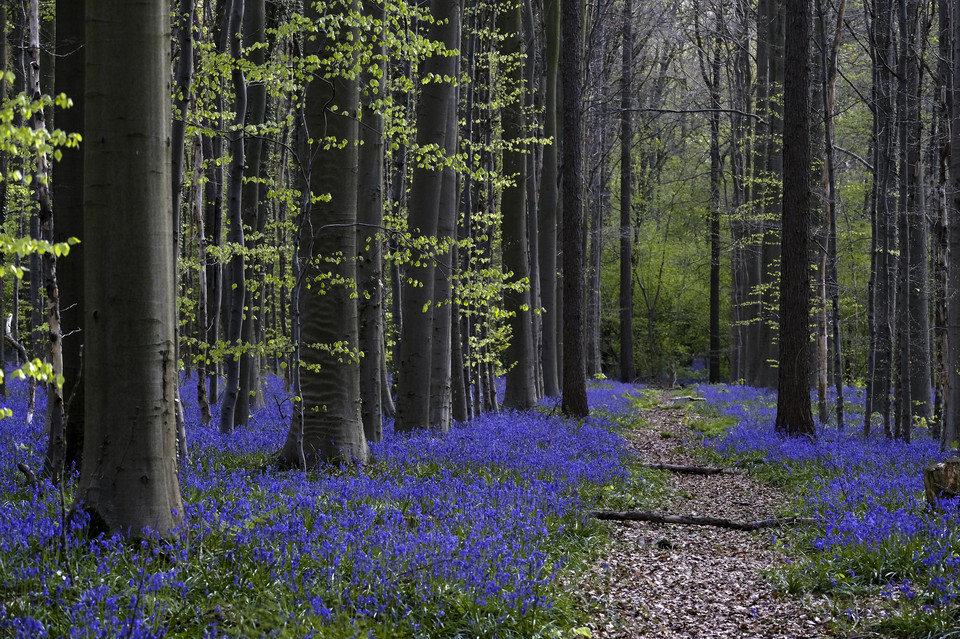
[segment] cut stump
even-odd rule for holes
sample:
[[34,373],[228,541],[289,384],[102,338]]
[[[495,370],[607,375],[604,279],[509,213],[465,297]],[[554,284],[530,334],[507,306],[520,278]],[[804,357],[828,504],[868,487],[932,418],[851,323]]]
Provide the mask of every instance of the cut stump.
[[960,457],[952,457],[945,460],[927,465],[924,469],[923,474],[926,502],[935,508],[939,507],[941,500],[960,496]]

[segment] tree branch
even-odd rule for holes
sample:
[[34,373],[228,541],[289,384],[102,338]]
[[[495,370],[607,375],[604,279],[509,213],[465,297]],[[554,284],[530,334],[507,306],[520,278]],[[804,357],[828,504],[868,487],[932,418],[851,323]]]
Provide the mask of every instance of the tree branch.
[[798,525],[811,525],[816,523],[815,519],[795,517],[776,518],[747,522],[739,522],[722,518],[691,516],[669,515],[637,511],[588,511],[588,516],[601,520],[616,521],[641,521],[655,523],[707,526],[746,531],[753,531],[762,529]]

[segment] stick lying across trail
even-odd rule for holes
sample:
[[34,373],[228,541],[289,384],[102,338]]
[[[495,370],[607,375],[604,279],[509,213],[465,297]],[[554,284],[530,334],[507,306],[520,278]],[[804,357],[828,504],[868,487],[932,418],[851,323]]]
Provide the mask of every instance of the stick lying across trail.
[[676,473],[702,475],[712,475],[724,473],[739,474],[738,470],[719,467],[709,467],[693,466],[670,464],[658,463],[656,464],[645,464],[644,467],[654,470],[670,471]]
[[601,510],[597,511],[588,511],[588,516],[601,520],[620,521],[639,521],[660,523],[707,526],[746,531],[753,531],[768,528],[801,525],[812,525],[816,523],[815,519],[796,517],[775,518],[749,522],[740,522],[727,519],[712,517],[669,515],[637,511],[616,511]]

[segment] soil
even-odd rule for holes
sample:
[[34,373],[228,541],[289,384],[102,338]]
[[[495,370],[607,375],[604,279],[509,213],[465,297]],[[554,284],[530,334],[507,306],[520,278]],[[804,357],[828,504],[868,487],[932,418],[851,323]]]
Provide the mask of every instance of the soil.
[[[788,560],[775,543],[776,529],[747,532],[699,526],[637,522],[604,522],[612,538],[605,554],[589,565],[579,601],[587,612],[592,636],[606,638],[706,638],[739,637],[790,638],[836,636],[829,602],[821,595],[790,596],[778,590],[768,574]],[[779,489],[760,484],[741,472],[706,476],[670,474],[670,492],[661,508],[663,513],[719,517],[739,521],[754,521],[782,515],[793,499]],[[702,462],[688,452],[699,447],[698,439],[689,428],[682,409],[660,407],[643,412],[649,427],[630,432],[630,447],[643,462],[702,466]]]

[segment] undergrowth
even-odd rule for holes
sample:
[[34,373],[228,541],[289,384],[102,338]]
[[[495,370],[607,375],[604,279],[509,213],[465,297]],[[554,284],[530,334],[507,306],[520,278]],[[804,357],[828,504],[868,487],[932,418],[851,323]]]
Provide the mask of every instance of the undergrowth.
[[[226,436],[200,423],[198,408],[189,404],[192,384],[183,387],[191,460],[179,469],[186,512],[179,540],[126,543],[115,537],[88,539],[83,519],[65,520],[61,514],[69,511],[77,475],[70,475],[61,493],[45,482],[31,489],[15,470],[18,461],[39,469],[45,442],[39,425],[12,418],[0,424],[0,635],[6,637],[492,637],[566,637],[585,633],[576,597],[577,574],[607,543],[603,526],[585,516],[586,509],[635,507],[657,497],[657,477],[634,465],[617,431],[631,426],[610,419],[633,404],[625,397],[633,387],[607,382],[589,391],[598,414],[580,422],[535,412],[488,414],[439,437],[429,433],[394,437],[388,423],[386,441],[372,447],[373,461],[365,467],[328,467],[318,472],[279,471],[272,462],[289,426],[273,407],[254,414],[250,427]],[[25,414],[24,389],[12,382],[8,405],[17,417]],[[269,381],[267,408],[284,399],[278,380]],[[41,396],[36,414],[44,414]]]
[[713,420],[718,429],[705,429],[705,455],[713,461],[743,468],[762,481],[779,486],[796,495],[792,510],[817,521],[817,525],[776,532],[776,539],[790,560],[770,577],[789,593],[817,593],[832,603],[837,635],[868,631],[892,637],[918,638],[959,636],[960,618],[960,513],[955,503],[935,512],[923,502],[922,468],[943,456],[936,443],[921,432],[911,445],[879,435],[864,438],[859,430],[863,407],[859,389],[845,390],[847,421],[858,424],[839,433],[834,425],[819,425],[816,439],[779,437],[774,431],[776,394],[746,387],[704,386],[697,390],[707,400],[698,419]]

